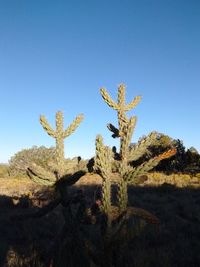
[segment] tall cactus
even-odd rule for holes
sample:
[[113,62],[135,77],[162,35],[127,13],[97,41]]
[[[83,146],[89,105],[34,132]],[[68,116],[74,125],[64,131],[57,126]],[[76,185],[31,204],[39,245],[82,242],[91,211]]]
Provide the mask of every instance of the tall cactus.
[[77,116],[69,126],[65,129],[64,128],[63,118],[63,114],[60,110],[56,114],[56,127],[55,131],[49,124],[45,116],[41,115],[40,118],[40,122],[45,131],[52,137],[55,138],[56,142],[56,163],[52,164],[54,168],[54,172],[52,172],[45,170],[41,167],[34,164],[31,165],[28,169],[28,173],[31,179],[38,183],[42,184],[43,185],[52,185],[58,180],[65,174],[65,169],[64,144],[64,139],[66,138],[74,132],[79,125],[83,119],[83,115],[81,114]]
[[[103,254],[102,259],[105,259],[97,266],[113,266],[113,248],[115,247],[118,236],[121,243],[124,239],[125,234],[130,241],[132,235],[127,222],[133,217],[142,219],[151,224],[159,225],[159,219],[148,211],[135,207],[128,207],[128,194],[127,189],[129,183],[134,184],[140,183],[140,176],[146,173],[158,164],[161,160],[169,157],[175,154],[176,150],[172,149],[134,168],[130,165],[131,161],[139,159],[146,151],[147,149],[157,137],[157,132],[153,133],[139,142],[135,146],[131,147],[131,140],[137,119],[134,115],[129,119],[126,114],[126,112],[134,108],[139,102],[141,98],[140,96],[135,97],[129,104],[125,103],[125,85],[120,85],[118,89],[118,100],[116,103],[104,88],[100,90],[103,98],[110,107],[117,111],[118,117],[118,128],[111,124],[108,124],[108,128],[112,133],[112,138],[120,138],[120,149],[118,154],[103,143],[103,139],[100,134],[96,138],[95,170],[102,178],[102,197],[100,203],[100,210],[102,213],[101,227],[102,247]],[[111,201],[111,182],[112,168],[113,164],[119,175],[117,195],[117,205],[113,205]],[[96,257],[98,263],[98,257]]]
[[[172,149],[144,163],[136,168],[132,168],[130,165],[130,162],[139,158],[145,153],[147,149],[157,137],[157,133],[154,132],[130,149],[130,145],[135,126],[136,125],[137,117],[133,116],[129,119],[125,113],[136,107],[136,105],[141,101],[141,96],[136,96],[130,103],[126,104],[125,99],[125,87],[122,83],[118,88],[118,99],[116,103],[108,93],[105,88],[100,89],[101,94],[106,103],[112,108],[117,111],[118,123],[118,128],[111,124],[108,124],[108,128],[112,133],[112,138],[120,138],[120,144],[119,159],[116,165],[120,178],[118,185],[118,203],[120,211],[121,212],[125,211],[127,207],[128,203],[128,198],[127,189],[128,183],[138,183],[139,180],[138,177],[144,174],[156,166],[162,159],[167,158],[172,156],[176,153],[176,149]],[[98,150],[96,147],[96,160],[98,157]],[[98,169],[100,165],[96,163],[96,168]]]

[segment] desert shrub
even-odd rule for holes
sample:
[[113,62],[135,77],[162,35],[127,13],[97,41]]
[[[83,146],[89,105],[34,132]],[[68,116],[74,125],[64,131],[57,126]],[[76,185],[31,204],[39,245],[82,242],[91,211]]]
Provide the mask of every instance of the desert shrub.
[[3,178],[9,176],[9,166],[6,164],[0,164],[0,178]]
[[18,175],[26,176],[27,174],[27,170],[28,166],[32,163],[36,163],[45,168],[48,168],[48,165],[50,162],[55,160],[55,148],[53,147],[47,148],[44,146],[36,147],[38,146],[34,146],[31,148],[27,149],[23,149],[15,154],[10,160],[9,163],[9,168],[11,176],[20,176]]

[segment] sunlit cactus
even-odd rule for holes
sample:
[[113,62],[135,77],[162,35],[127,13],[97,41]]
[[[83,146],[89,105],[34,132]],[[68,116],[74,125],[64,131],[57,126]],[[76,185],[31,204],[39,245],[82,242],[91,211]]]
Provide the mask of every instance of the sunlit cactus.
[[[111,150],[108,146],[104,145],[101,135],[96,136],[96,152],[94,169],[102,178],[102,197],[99,206],[101,214],[102,212],[101,229],[103,258],[107,260],[100,263],[98,257],[96,257],[99,266],[113,266],[112,259],[113,249],[116,239],[125,235],[130,240],[132,235],[129,222],[138,218],[148,223],[158,226],[160,222],[158,218],[146,210],[140,208],[128,206],[128,191],[127,193],[128,184],[137,184],[141,183],[143,179],[142,176],[155,167],[163,159],[171,157],[176,153],[176,149],[174,148],[155,157],[134,168],[131,166],[131,162],[137,160],[145,154],[148,148],[157,138],[158,134],[154,132],[147,137],[142,139],[135,145],[131,147],[131,141],[137,120],[136,116],[128,117],[125,113],[134,108],[139,102],[141,98],[140,96],[135,97],[129,104],[125,103],[125,85],[120,85],[118,89],[118,101],[116,102],[111,98],[105,88],[101,89],[101,94],[106,103],[118,113],[118,128],[111,124],[108,124],[108,128],[112,133],[112,138],[120,138],[120,146],[118,154],[116,149]],[[113,166],[118,174],[117,205],[112,204],[111,189],[111,179]]]
[[79,125],[83,119],[83,115],[82,114],[78,115],[72,123],[68,126],[66,130],[64,130],[63,113],[60,111],[59,110],[56,114],[56,130],[54,131],[49,124],[46,119],[45,116],[41,115],[40,118],[40,122],[46,132],[52,137],[56,139],[56,158],[57,164],[59,171],[58,175],[61,176],[63,175],[64,171],[64,165],[65,161],[64,152],[64,139],[73,133]]
[[101,208],[103,212],[105,212],[109,218],[111,211],[111,183],[110,178],[112,171],[112,159],[113,161],[112,153],[113,155],[112,150],[108,147],[104,146],[102,137],[99,134],[96,139],[96,149],[95,168],[98,172],[99,171],[102,177],[102,203]]
[[[122,83],[118,88],[118,98],[115,102],[108,93],[104,87],[100,91],[103,98],[108,105],[112,108],[117,111],[118,119],[118,128],[111,124],[108,124],[108,128],[112,133],[112,138],[120,138],[120,148],[118,153],[119,157],[115,166],[120,177],[118,184],[118,202],[120,213],[126,210],[128,204],[128,200],[127,187],[129,183],[134,184],[140,183],[140,176],[145,174],[156,166],[157,166],[160,161],[164,159],[172,156],[176,153],[176,149],[172,149],[156,157],[151,159],[137,167],[133,168],[129,163],[138,159],[146,153],[147,149],[153,142],[157,138],[158,134],[154,132],[147,137],[140,141],[132,147],[130,145],[133,134],[137,120],[136,116],[128,117],[125,113],[136,107],[136,105],[141,101],[141,96],[136,96],[130,103],[126,104],[125,99],[125,87]],[[97,145],[96,146],[96,161],[95,165],[97,169],[101,164],[96,162],[99,161],[98,155],[99,153]],[[108,162],[113,164],[114,158]],[[102,157],[102,162],[107,160]],[[103,177],[102,171],[100,171],[101,176]],[[97,140],[96,144],[98,144]]]
[[[58,180],[66,174],[68,174],[66,170],[67,170],[66,162],[64,154],[64,140],[75,131],[83,119],[83,115],[82,114],[78,115],[70,125],[65,129],[64,130],[63,114],[60,110],[56,114],[56,127],[55,131],[49,124],[45,116],[41,115],[40,118],[40,122],[45,131],[52,137],[56,140],[56,162],[51,162],[49,167],[54,170],[53,171],[49,171],[42,168],[42,167],[35,165],[37,164],[32,164],[28,169],[28,173],[31,179],[36,182],[43,185],[52,185]],[[77,165],[78,167],[78,163],[77,161]]]

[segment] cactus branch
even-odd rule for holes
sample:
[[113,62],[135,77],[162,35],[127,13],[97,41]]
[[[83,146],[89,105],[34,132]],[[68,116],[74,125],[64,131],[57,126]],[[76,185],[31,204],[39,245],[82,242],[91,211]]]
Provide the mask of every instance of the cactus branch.
[[137,177],[145,174],[152,169],[158,165],[161,160],[166,159],[176,154],[176,149],[174,148],[169,150],[168,151],[161,154],[160,155],[153,158],[144,163],[137,167],[133,168],[133,170],[128,172],[124,175],[124,179],[128,182],[133,182],[134,184],[134,179],[138,178]]
[[96,153],[95,164],[95,168],[100,171],[100,174],[102,178],[102,208],[103,212],[109,216],[111,209],[111,185],[110,181],[111,171],[112,153],[111,149],[105,146],[104,146],[102,137],[99,134],[96,138]]
[[114,126],[110,123],[111,124],[107,124],[107,128],[113,133],[112,137],[114,138],[119,137],[119,130]]
[[52,173],[39,166],[35,165],[37,164],[33,164],[27,169],[27,173],[31,179],[32,180],[37,183],[41,185],[45,185],[49,186],[53,185],[56,181],[57,180],[55,175]]
[[40,118],[40,122],[45,131],[51,136],[51,137],[56,138],[56,133],[51,127],[47,121],[47,120],[44,115],[41,115]]
[[80,124],[84,117],[83,118],[83,114],[79,114],[81,115],[78,115],[70,125],[64,132],[63,134],[63,138],[65,138],[72,134]]
[[116,110],[120,109],[119,108],[118,104],[113,100],[107,92],[106,89],[102,88],[101,87],[100,91],[103,98],[107,104],[111,107]]
[[130,103],[125,106],[125,111],[128,111],[136,107],[136,106],[141,100],[141,96],[136,96]]
[[134,146],[134,147],[130,149],[129,154],[129,161],[134,161],[138,159],[142,156],[144,155],[147,150],[148,147],[154,142],[158,135],[158,133],[156,132],[152,132],[151,134],[140,141],[135,145]]

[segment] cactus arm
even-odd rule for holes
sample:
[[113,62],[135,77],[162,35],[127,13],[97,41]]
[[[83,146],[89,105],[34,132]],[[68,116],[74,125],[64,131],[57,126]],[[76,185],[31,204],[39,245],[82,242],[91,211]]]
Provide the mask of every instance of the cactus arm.
[[42,185],[46,185],[50,186],[54,184],[56,181],[56,176],[52,173],[39,166],[35,165],[37,164],[32,164],[27,170],[28,176],[29,174],[30,179],[37,183]]
[[76,183],[80,178],[86,174],[86,172],[81,170],[79,171],[78,171],[73,174],[68,174],[63,176],[62,179],[61,179],[56,182],[56,186],[61,189],[63,187],[67,187],[72,185]]
[[158,225],[160,224],[160,220],[154,215],[146,210],[145,210],[141,208],[132,207],[128,207],[127,209],[126,216],[127,220],[128,218],[133,216],[141,218],[148,222],[148,223]]
[[99,171],[101,175],[104,180],[108,178],[110,174],[111,170],[110,161],[111,161],[108,154],[108,149],[105,145],[104,147],[102,136],[101,138],[101,135],[98,135],[96,138],[96,150],[95,165],[95,169]]
[[111,169],[112,153],[110,149],[108,147],[104,146],[102,137],[99,134],[96,138],[96,150],[95,165],[95,169],[100,172],[103,181],[102,182],[102,211],[109,217],[111,210],[111,182],[110,184]]
[[136,107],[136,106],[141,100],[141,96],[136,96],[130,103],[125,106],[125,110],[126,112]]
[[107,125],[107,128],[113,133],[112,137],[114,138],[119,137],[119,131],[115,126],[110,123]]
[[127,182],[132,183],[130,182],[134,183],[134,180],[138,177],[145,174],[152,169],[158,165],[161,160],[166,159],[176,154],[176,149],[174,148],[169,150],[168,151],[163,153],[158,156],[155,157],[151,159],[146,162],[145,162],[139,166],[132,169],[132,171],[127,172],[124,176],[124,178]]
[[27,171],[27,173],[30,179],[34,182],[40,185],[47,186],[52,186],[53,184],[47,180],[40,179],[38,176],[33,173],[31,169],[28,168]]
[[40,122],[45,131],[52,137],[55,138],[56,136],[56,132],[52,129],[44,115],[41,115],[40,118]]
[[173,149],[170,149],[167,151],[157,156],[158,160],[161,161],[161,160],[169,158],[173,156],[177,153],[177,149],[175,148],[171,148]]
[[117,110],[119,109],[119,105],[113,100],[107,92],[105,88],[101,88],[100,91],[103,98],[106,103],[111,107],[116,110]]
[[138,142],[139,143],[135,145],[129,152],[129,162],[132,161],[134,161],[138,159],[142,156],[143,156],[145,152],[146,152],[148,147],[154,142],[158,135],[157,132],[152,132],[151,134],[142,140]]
[[128,158],[128,153],[129,147],[133,133],[136,123],[137,119],[134,115],[134,117],[131,117],[129,121],[124,128],[123,134],[124,134],[122,138],[120,150],[121,152],[121,158],[122,160],[126,160],[126,161],[128,160],[127,156]]
[[81,114],[77,116],[74,120],[69,126],[63,133],[63,138],[65,138],[72,134],[76,129],[79,125],[83,119],[83,117],[84,119],[83,114]]

